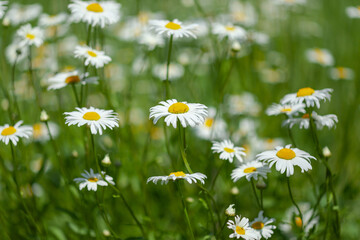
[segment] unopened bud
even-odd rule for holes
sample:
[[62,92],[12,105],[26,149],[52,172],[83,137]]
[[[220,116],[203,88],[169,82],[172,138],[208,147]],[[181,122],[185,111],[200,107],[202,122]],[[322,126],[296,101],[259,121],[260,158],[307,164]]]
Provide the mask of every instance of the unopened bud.
[[230,204],[228,208],[225,210],[225,214],[229,216],[235,216],[235,210],[234,205],[236,204]]
[[1,106],[4,111],[7,111],[9,108],[9,101],[7,99],[3,99],[1,102]]
[[42,110],[40,116],[40,121],[45,122],[49,120],[49,117],[46,111],[44,110]]
[[235,53],[240,51],[241,49],[241,44],[239,42],[235,41],[236,42],[233,42],[231,47],[231,51]]
[[324,147],[322,151],[324,156],[324,157],[328,158],[332,156],[332,154],[329,148],[327,146],[325,147]]
[[10,24],[10,19],[7,17],[5,17],[2,22],[2,25],[6,27],[8,27]]
[[235,195],[239,194],[239,189],[237,187],[233,187],[231,190],[231,194]]
[[110,154],[106,154],[102,161],[101,160],[101,164],[105,167],[107,167],[111,165],[111,161],[109,155]]
[[17,48],[16,51],[16,53],[18,56],[22,54],[22,50],[19,48]]
[[111,236],[111,232],[109,230],[105,229],[103,231],[103,235],[106,237],[110,237]]
[[79,155],[77,151],[75,150],[72,151],[72,156],[75,158],[77,158]]
[[187,202],[192,203],[194,202],[194,199],[191,197],[187,197],[186,200]]
[[256,188],[259,189],[266,189],[267,187],[267,185],[261,176],[256,184]]

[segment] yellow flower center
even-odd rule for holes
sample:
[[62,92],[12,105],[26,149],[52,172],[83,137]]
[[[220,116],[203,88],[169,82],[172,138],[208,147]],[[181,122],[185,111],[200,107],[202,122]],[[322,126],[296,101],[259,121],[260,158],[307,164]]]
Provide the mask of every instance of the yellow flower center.
[[236,230],[235,230],[237,234],[242,235],[246,234],[245,233],[245,229],[239,226],[236,226]]
[[91,182],[97,182],[98,180],[98,178],[94,177],[88,178],[88,181]]
[[264,223],[259,221],[254,223],[253,223],[251,227],[254,229],[259,230],[260,230],[264,227]]
[[309,87],[305,87],[307,88],[302,88],[298,90],[297,95],[297,97],[301,97],[308,96],[312,95],[315,91],[315,90]]
[[13,126],[9,126],[9,127],[3,129],[1,133],[2,136],[7,136],[12,135],[17,131]]
[[280,150],[276,153],[276,156],[282,159],[289,160],[290,160],[296,157],[296,155],[294,151],[290,149],[286,148],[284,148]]
[[87,51],[88,55],[90,55],[92,57],[96,57],[97,55],[95,52],[91,51]]
[[100,13],[101,12],[103,12],[103,9],[99,3],[92,3],[90,4],[85,8],[88,10],[88,11]]
[[320,63],[324,63],[325,61],[325,56],[324,52],[320,49],[315,49],[316,56],[316,60]]
[[172,30],[177,30],[181,29],[181,26],[178,24],[171,22],[170,22],[166,24],[165,27]]
[[205,121],[205,123],[204,123],[206,127],[211,128],[213,124],[214,120],[215,119],[209,118],[208,117]]
[[83,119],[92,121],[96,121],[100,119],[101,118],[99,114],[95,112],[88,112],[83,115]]
[[233,26],[227,26],[224,28],[228,31],[234,31],[235,29],[235,27]]
[[309,119],[310,117],[311,116],[307,113],[303,115],[302,118],[305,119]]
[[168,112],[175,114],[181,114],[185,113],[189,111],[189,109],[188,105],[185,104],[180,102],[178,102],[173,104],[168,108]]
[[292,108],[284,108],[280,111],[283,112],[291,112],[292,110]]
[[27,35],[26,33],[26,38],[31,39],[31,40],[35,39],[35,35],[28,33]]
[[224,150],[225,151],[229,153],[232,153],[236,151],[234,149],[225,147]]
[[244,168],[244,173],[251,173],[256,171],[258,169],[254,167],[250,167],[245,169]]
[[339,67],[337,68],[338,72],[338,75],[340,79],[345,79],[346,77],[346,72],[344,67]]
[[65,83],[67,83],[67,84],[80,82],[80,80],[79,76],[75,75],[74,76],[70,76],[65,79]]
[[38,124],[34,124],[33,127],[33,135],[35,139],[41,136],[42,135],[41,132],[42,134],[41,128],[42,130],[41,125],[42,124],[36,123]]
[[295,223],[297,227],[301,228],[302,226],[302,219],[298,216],[296,217],[295,218]]
[[176,172],[172,172],[168,175],[170,176],[171,175],[175,175],[177,177],[184,177],[187,175],[182,171],[178,171]]

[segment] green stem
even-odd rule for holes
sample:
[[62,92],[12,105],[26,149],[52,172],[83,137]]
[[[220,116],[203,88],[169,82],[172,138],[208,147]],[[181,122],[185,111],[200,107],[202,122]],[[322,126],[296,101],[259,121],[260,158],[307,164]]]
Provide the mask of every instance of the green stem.
[[176,183],[182,202],[182,204],[184,212],[189,229],[189,230],[191,234],[190,236],[192,240],[195,240],[194,232],[193,232],[188,213],[185,201],[180,184],[181,183],[177,182]]
[[229,220],[229,216],[226,216],[226,218],[223,225],[222,226],[218,234],[217,235],[217,239],[221,239],[219,238],[223,236],[221,236],[224,229],[228,220]]
[[255,184],[253,179],[251,179],[251,182],[252,190],[256,199],[256,201],[260,209],[263,210],[262,205],[260,201],[256,192]]
[[[292,194],[290,183],[290,178],[288,177],[286,177],[287,181],[287,184],[290,198],[294,206],[295,206],[302,221],[304,221],[302,213],[299,207],[295,201]],[[303,232],[303,225],[302,223],[301,229]]]
[[167,58],[166,73],[166,80],[164,81],[165,87],[165,98],[168,99],[170,94],[170,89],[169,84],[170,86],[169,77],[169,69],[171,57],[173,41],[173,35],[171,35],[169,41],[169,45]]
[[185,149],[186,144],[184,136],[185,134],[185,130],[182,126],[180,122],[178,120],[179,134],[179,143],[181,155],[185,166],[187,170],[191,175],[193,172],[188,162],[186,154]]
[[29,53],[28,57],[29,61],[29,79],[34,91],[35,99],[39,109],[41,110],[42,109],[41,107],[40,92],[38,92],[36,85],[33,78],[32,60],[31,46],[29,46]]
[[18,104],[16,95],[15,90],[15,74],[16,66],[18,58],[19,55],[17,53],[16,56],[12,69],[12,75],[11,82],[13,98],[13,103],[17,111],[19,117],[21,120],[21,115],[19,106]]
[[79,106],[77,107],[81,107],[81,103],[78,96],[76,89],[74,84],[71,84],[72,89],[76,100],[77,105]]
[[226,160],[222,160],[223,162],[219,168],[218,168],[215,176],[210,188],[210,191],[212,191],[215,185],[217,179],[220,174],[220,172],[225,165],[226,164]]

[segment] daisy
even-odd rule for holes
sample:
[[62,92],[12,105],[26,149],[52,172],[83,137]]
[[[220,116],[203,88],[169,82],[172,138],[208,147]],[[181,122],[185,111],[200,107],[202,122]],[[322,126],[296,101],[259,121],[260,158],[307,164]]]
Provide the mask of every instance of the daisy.
[[44,41],[44,34],[43,30],[38,27],[31,28],[33,27],[29,24],[27,24],[23,26],[17,31],[17,34],[21,39],[20,45],[27,46],[36,45],[34,46],[39,47]]
[[155,33],[169,37],[173,36],[174,38],[191,37],[196,39],[197,38],[194,32],[196,29],[197,25],[195,24],[187,25],[183,25],[183,23],[176,19],[175,19],[171,21],[165,20],[150,20],[149,23],[150,29],[154,31]]
[[271,172],[270,171],[269,167],[261,162],[255,160],[241,165],[237,168],[232,171],[231,176],[232,180],[235,182],[239,180],[241,178],[245,176],[248,181],[250,181],[252,177],[255,180],[257,180],[259,175],[260,176],[266,179],[267,177],[267,173]]
[[165,43],[164,39],[160,36],[153,33],[149,31],[145,31],[139,36],[138,40],[139,44],[141,44],[147,46],[148,51],[152,51],[153,50],[157,47],[164,47]]
[[84,22],[94,27],[99,26],[103,28],[108,25],[118,22],[120,18],[120,9],[121,5],[113,1],[102,1],[98,2],[94,1],[88,1],[72,0],[68,7],[71,12],[71,20],[75,22]]
[[[89,172],[85,170],[85,173],[80,174],[84,177],[80,178],[76,178],[73,180],[77,183],[80,183],[79,188],[81,190],[86,187],[87,187],[88,191],[94,190],[92,191],[97,191],[98,184],[100,186],[108,186],[108,182],[113,185],[115,185],[114,181],[113,183],[113,178],[107,175],[105,177],[106,181],[102,178],[101,174],[97,173],[94,173],[93,169],[90,169],[90,172]],[[104,172],[102,172],[103,174],[104,176]]]
[[7,146],[10,140],[16,147],[18,140],[23,137],[25,138],[29,138],[32,134],[32,128],[33,127],[25,125],[23,126],[20,125],[24,122],[23,121],[19,121],[13,126],[8,125],[10,124],[5,124],[4,126],[0,126],[0,141],[4,142]]
[[23,60],[28,56],[28,48],[21,44],[21,42],[19,39],[15,39],[10,45],[8,45],[5,51],[6,57],[9,63],[14,64],[16,60],[17,64],[18,63]]
[[220,40],[226,38],[227,38],[231,41],[235,41],[236,40],[241,41],[246,40],[247,37],[246,32],[244,29],[238,26],[231,24],[224,25],[219,23],[215,23],[213,26],[212,31],[212,33],[218,36]]
[[[325,126],[329,128],[333,128],[338,121],[338,119],[336,115],[332,114],[325,115],[323,116],[319,115],[315,112],[312,112],[311,117],[312,117],[317,128],[317,129],[321,129]],[[310,125],[310,116],[309,114],[305,114],[300,118],[291,118],[284,121],[282,125],[291,128],[295,125],[298,124],[300,129],[308,129]]]
[[288,104],[284,104],[286,105],[281,104],[277,104],[273,103],[266,111],[266,114],[270,116],[278,115],[282,114],[286,114],[287,116],[291,116],[295,115],[299,113],[305,113],[305,104],[301,103],[293,104],[294,105]]
[[60,14],[54,15],[42,14],[39,19],[39,25],[42,26],[46,27],[55,26],[59,25],[67,20],[68,16],[66,13],[62,12]]
[[323,66],[332,66],[334,63],[334,59],[331,53],[326,49],[315,48],[313,49],[308,49],[306,52],[306,56],[309,62],[319,64]]
[[178,119],[184,128],[188,126],[193,127],[200,124],[203,124],[207,115],[207,108],[205,105],[196,103],[179,102],[175,99],[169,99],[171,100],[162,101],[156,106],[150,108],[150,114],[149,119],[153,118],[153,122],[155,125],[160,118],[165,117],[165,122],[169,127],[170,123],[175,129],[177,126]]
[[26,23],[31,21],[38,17],[41,14],[42,10],[42,6],[39,4],[22,5],[15,3],[11,4],[11,5],[4,18],[4,20],[7,19],[11,24],[12,25],[17,25],[22,23]]
[[251,223],[250,221],[250,226],[254,229],[259,233],[260,233],[262,237],[266,239],[270,238],[273,233],[273,229],[277,229],[275,225],[270,225],[276,220],[273,218],[269,219],[269,218],[263,216],[263,211],[260,211],[257,218],[255,218]]
[[274,0],[273,3],[277,5],[289,6],[300,5],[306,4],[306,0]]
[[276,162],[276,170],[283,174],[286,170],[286,176],[288,177],[294,174],[294,166],[298,166],[301,168],[301,172],[307,171],[312,169],[310,162],[311,158],[312,159],[316,160],[316,158],[312,156],[308,153],[297,148],[291,148],[291,145],[287,145],[284,147],[277,146],[274,150],[264,151],[256,156],[256,159],[260,161],[269,162],[270,164],[270,169]]
[[313,90],[315,89],[309,87],[305,87],[298,90],[297,93],[293,93],[285,95],[281,101],[280,100],[281,104],[294,104],[305,103],[306,107],[313,107],[316,105],[317,108],[320,108],[320,100],[325,100],[323,101],[329,100],[330,102],[331,97],[330,93],[332,93],[333,89],[328,88],[320,90]]
[[151,182],[151,181],[155,183],[155,184],[160,180],[161,180],[161,184],[167,184],[169,180],[173,180],[174,181],[179,179],[183,179],[187,181],[187,182],[191,184],[194,182],[195,184],[198,180],[199,181],[203,184],[205,183],[204,179],[208,178],[204,174],[200,173],[186,174],[182,171],[178,171],[176,172],[172,172],[167,176],[156,176],[148,178],[147,183]]
[[228,138],[228,135],[226,131],[226,122],[222,119],[221,118],[216,116],[216,108],[212,107],[209,107],[208,111],[208,115],[205,119],[204,124],[199,125],[195,128],[195,132],[198,137],[204,139],[208,140],[217,139],[221,139]]
[[238,238],[236,239],[242,238],[246,240],[257,240],[261,238],[261,235],[255,230],[249,226],[249,219],[245,217],[241,218],[241,216],[237,216],[239,215],[235,216],[235,222],[231,220],[230,220],[227,222],[228,228],[234,231],[234,233],[230,234],[229,237],[232,238]]
[[227,101],[228,113],[231,115],[243,115],[249,114],[247,115],[255,116],[259,115],[259,114],[261,110],[261,106],[258,102],[255,95],[252,94],[248,92],[245,92],[240,95],[232,95],[228,96]]
[[257,14],[255,9],[253,5],[249,2],[243,3],[236,0],[232,0],[229,5],[229,9],[231,20],[232,21],[247,27],[250,27],[255,25],[257,21]]
[[337,67],[335,68],[331,68],[330,71],[330,75],[331,79],[336,80],[352,80],[354,78],[354,74],[355,75],[353,70],[349,68],[341,67]]
[[[169,80],[175,80],[181,78],[184,74],[184,69],[182,65],[175,63],[170,63],[169,68],[169,77],[168,75]],[[166,79],[167,69],[167,65],[166,63],[164,64],[158,64],[153,67],[153,72],[152,70],[153,75],[161,80],[165,81]]]
[[98,82],[97,83],[98,78],[96,77],[86,78],[88,75],[88,73],[80,75],[78,71],[73,71],[71,72],[63,72],[59,73],[52,77],[48,79],[48,90],[52,90],[59,89],[63,88],[71,84],[81,83],[82,84],[90,83],[97,84]]
[[351,6],[346,8],[346,14],[349,16],[347,17],[354,18],[360,18],[360,6],[355,6],[357,7]]
[[214,141],[212,146],[211,149],[215,153],[220,153],[220,154],[219,158],[225,160],[229,160],[230,164],[231,162],[232,164],[234,157],[241,162],[243,162],[243,160],[242,156],[244,156],[246,155],[244,151],[245,149],[241,147],[234,147],[234,144],[229,140],[223,140],[222,142],[218,142]]
[[82,126],[86,124],[86,125],[90,126],[91,132],[92,134],[96,134],[99,132],[100,135],[102,135],[104,129],[108,128],[112,129],[114,127],[119,127],[117,114],[112,110],[105,110],[99,109],[92,107],[88,108],[82,107],[84,108],[76,108],[77,111],[69,112],[65,112],[66,118],[65,116],[66,121],[65,123],[69,126],[73,125],[77,125],[78,127]]
[[[49,140],[50,138],[49,133],[47,127],[45,123],[37,123],[32,125],[33,131],[33,137],[34,141],[43,142],[45,142]],[[56,124],[52,122],[48,122],[47,124],[48,124],[50,131],[52,137],[55,138],[58,136],[59,132],[59,128]]]
[[6,4],[9,2],[6,1],[0,1],[0,18],[2,18],[3,17],[5,12],[7,8]]
[[84,63],[87,67],[90,63],[90,65],[95,67],[98,68],[105,67],[103,66],[111,61],[111,58],[108,56],[102,51],[98,51],[87,46],[76,46],[74,53],[75,54],[75,58],[84,59],[85,59],[85,63]]

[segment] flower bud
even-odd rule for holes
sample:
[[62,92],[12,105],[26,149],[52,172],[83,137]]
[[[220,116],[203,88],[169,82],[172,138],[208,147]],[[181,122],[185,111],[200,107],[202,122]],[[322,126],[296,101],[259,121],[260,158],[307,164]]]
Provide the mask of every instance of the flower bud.
[[44,110],[42,110],[40,116],[40,121],[45,122],[49,120],[49,117],[46,111]]
[[333,155],[332,154],[329,148],[327,146],[325,147],[324,147],[322,151],[324,156],[324,157],[329,158]]
[[111,165],[111,161],[109,155],[110,154],[106,154],[102,161],[101,160],[101,164],[105,167],[107,167]]
[[256,184],[256,188],[262,190],[262,189],[266,189],[267,188],[267,184],[265,182],[261,176]]
[[231,51],[235,53],[239,52],[241,49],[241,45],[238,41],[234,41],[236,42],[233,42],[231,47]]
[[228,216],[235,216],[235,208],[233,206],[236,204],[230,204],[228,208],[225,210],[225,214]]

